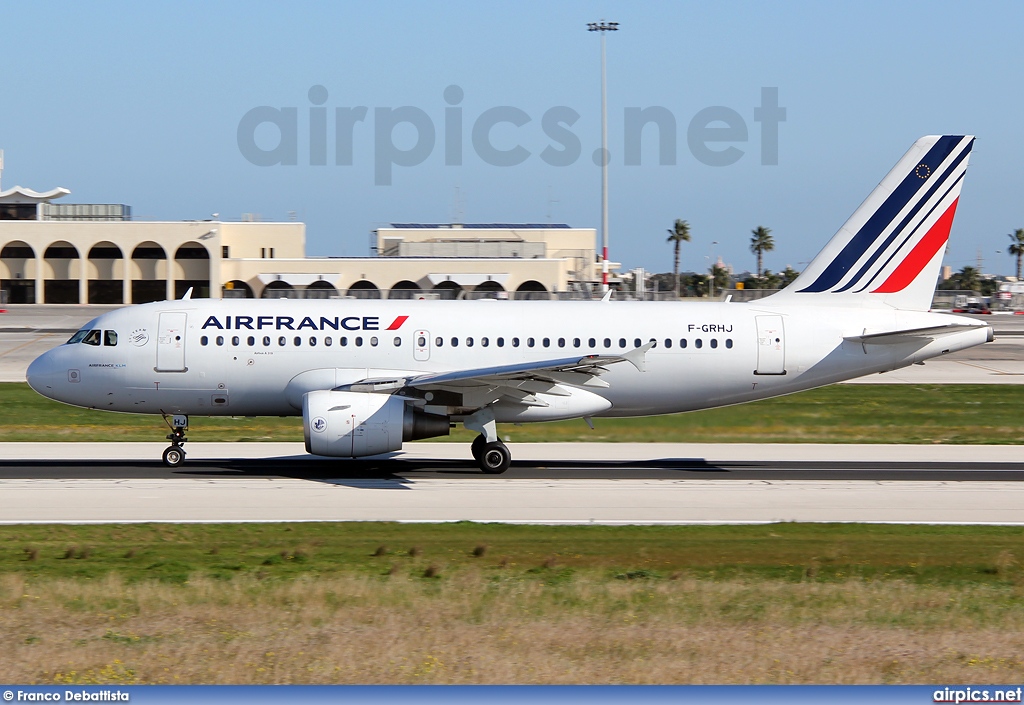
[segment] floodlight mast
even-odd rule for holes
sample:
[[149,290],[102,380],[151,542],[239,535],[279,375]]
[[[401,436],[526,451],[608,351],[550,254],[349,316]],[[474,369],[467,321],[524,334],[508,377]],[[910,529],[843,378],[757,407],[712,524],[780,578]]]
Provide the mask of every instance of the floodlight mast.
[[607,199],[608,185],[608,176],[607,119],[606,74],[606,50],[605,33],[609,31],[617,31],[619,26],[617,22],[606,22],[602,19],[599,23],[588,23],[588,31],[601,33],[601,71],[602,125],[602,147],[600,156],[602,168],[602,293],[607,293],[609,289],[608,242],[608,203]]

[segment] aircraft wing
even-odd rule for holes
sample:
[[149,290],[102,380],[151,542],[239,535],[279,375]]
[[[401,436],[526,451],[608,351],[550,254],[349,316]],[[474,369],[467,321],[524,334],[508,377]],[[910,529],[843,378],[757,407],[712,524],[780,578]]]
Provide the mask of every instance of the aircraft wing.
[[976,324],[964,323],[952,323],[943,325],[883,332],[849,336],[844,337],[844,341],[872,345],[883,345],[900,344],[914,342],[924,342],[942,336],[980,327]]
[[607,371],[606,365],[628,362],[642,372],[646,370],[645,353],[653,347],[653,342],[642,346],[618,355],[587,355],[438,373],[429,373],[401,378],[369,378],[344,387],[345,390],[382,392],[410,388],[420,389],[429,388],[492,387],[521,386],[522,382],[538,381],[552,386],[562,383],[579,385],[608,386],[596,378]]

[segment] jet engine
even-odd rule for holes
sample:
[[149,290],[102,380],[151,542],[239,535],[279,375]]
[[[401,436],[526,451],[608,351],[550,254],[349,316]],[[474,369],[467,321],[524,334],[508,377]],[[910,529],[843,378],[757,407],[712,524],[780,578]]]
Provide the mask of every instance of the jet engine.
[[447,416],[428,414],[407,404],[404,398],[392,395],[343,391],[320,390],[303,394],[302,401],[305,446],[308,453],[336,457],[358,457],[400,450],[404,441],[449,435],[450,422]]

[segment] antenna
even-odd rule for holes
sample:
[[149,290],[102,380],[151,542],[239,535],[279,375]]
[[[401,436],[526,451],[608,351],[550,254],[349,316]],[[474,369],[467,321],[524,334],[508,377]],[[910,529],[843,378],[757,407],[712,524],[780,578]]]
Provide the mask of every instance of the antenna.
[[560,200],[552,198],[552,187],[550,184],[548,187],[547,212],[547,224],[551,225],[553,221],[552,218],[553,205],[561,202]]

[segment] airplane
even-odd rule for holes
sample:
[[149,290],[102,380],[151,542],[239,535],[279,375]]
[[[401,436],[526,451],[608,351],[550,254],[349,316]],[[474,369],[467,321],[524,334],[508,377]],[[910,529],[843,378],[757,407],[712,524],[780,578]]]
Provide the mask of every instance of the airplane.
[[503,473],[512,459],[495,424],[671,414],[766,399],[903,367],[994,340],[992,328],[980,320],[928,311],[973,144],[974,136],[926,136],[916,142],[794,282],[771,296],[746,303],[720,302],[524,301],[317,300],[183,299],[127,307],[100,315],[59,346],[37,357],[26,371],[29,385],[41,395],[75,406],[121,412],[163,415],[171,429],[162,462],[173,468],[184,462],[188,416],[302,416],[306,451],[319,456],[354,458],[398,451],[406,441],[447,435],[456,423],[478,433],[470,450],[483,473]]

